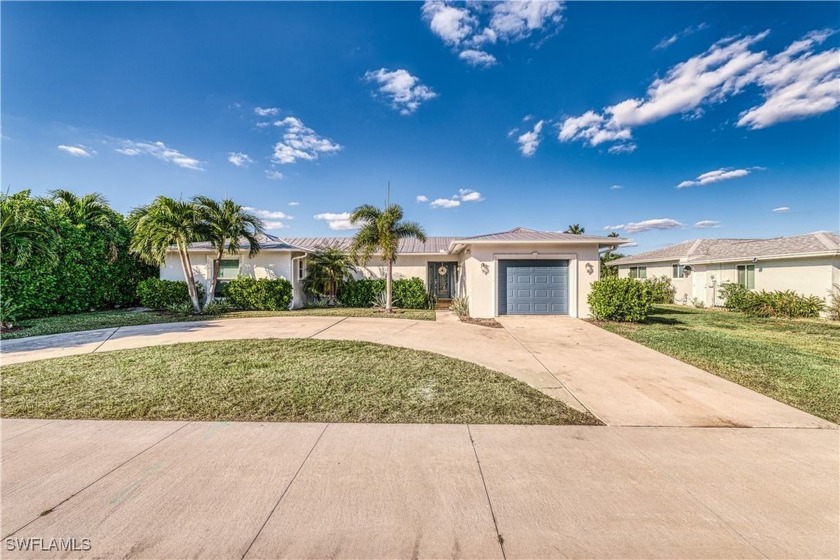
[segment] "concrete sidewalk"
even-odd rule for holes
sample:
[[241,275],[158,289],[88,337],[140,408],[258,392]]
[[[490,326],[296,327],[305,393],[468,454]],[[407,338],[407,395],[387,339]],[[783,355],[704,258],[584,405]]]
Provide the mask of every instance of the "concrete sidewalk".
[[[838,432],[833,430],[407,425],[142,422],[2,420],[2,530],[5,558],[115,557],[136,558],[410,558],[837,558],[840,542],[838,531]],[[89,539],[89,551],[66,553],[11,550],[36,538]]]
[[479,364],[514,377],[575,408],[589,411],[611,426],[667,426],[704,427],[715,426],[837,428],[832,424],[582,321],[566,317],[500,317],[505,328],[495,329],[462,323],[449,312],[439,313],[437,321],[303,316],[221,320],[136,326],[12,340],[2,342],[2,362],[7,364],[55,357],[179,343],[237,339],[304,338],[360,340],[434,352]]

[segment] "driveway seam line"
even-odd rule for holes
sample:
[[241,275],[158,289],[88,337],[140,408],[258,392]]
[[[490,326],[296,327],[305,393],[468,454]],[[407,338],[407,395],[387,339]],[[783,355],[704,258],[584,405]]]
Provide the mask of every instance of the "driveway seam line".
[[652,459],[642,450],[634,446],[632,441],[628,440],[621,434],[621,430],[616,430],[618,436],[655,468],[660,471],[678,487],[684,491],[698,504],[717,518],[722,523],[737,535],[749,546],[766,559],[770,558],[751,541],[742,534],[702,500],[698,497],[686,486],[672,475],[667,468],[658,464]]
[[286,486],[275,504],[252,540],[242,555],[240,560],[243,560],[248,554],[256,541],[273,515],[308,460],[311,455],[314,451],[330,424],[331,423],[327,423],[309,451],[299,466],[292,478]]
[[98,478],[72,494],[36,517],[14,531],[2,537],[4,540],[10,537],[24,529],[39,519],[44,516],[45,512],[51,513],[64,504],[125,465],[159,444],[192,423],[191,421],[187,421],[182,425],[171,432],[113,468]]
[[18,434],[5,439],[3,439],[1,443],[4,443],[11,440],[41,428],[45,426],[55,422],[57,420],[51,420],[47,422],[25,431]]
[[319,330],[305,338],[311,339],[320,334],[330,329],[349,318],[350,317],[342,317],[342,318]]
[[89,353],[94,353],[98,352],[101,347],[108,341],[109,341],[111,337],[119,331],[122,327],[117,327],[107,336],[105,340],[104,340],[93,350]]
[[380,341],[384,340],[390,337],[398,336],[405,331],[417,325],[420,322],[416,320],[407,326],[395,332],[383,336],[376,339],[374,343],[380,343]]
[[498,524],[484,476],[483,471],[472,434],[470,424],[467,425],[468,434],[474,453],[480,476],[487,500],[494,526],[497,538],[501,551],[503,559],[506,560],[506,552],[504,546],[504,539],[499,530]]
[[561,387],[567,391],[584,409],[605,425],[610,425],[599,417],[574,394],[537,356],[509,329],[503,325],[504,330],[527,352],[542,366],[547,373],[557,380]]

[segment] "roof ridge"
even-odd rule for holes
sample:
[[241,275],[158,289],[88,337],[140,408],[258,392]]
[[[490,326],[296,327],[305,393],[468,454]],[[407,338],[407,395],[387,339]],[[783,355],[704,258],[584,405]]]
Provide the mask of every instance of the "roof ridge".
[[694,252],[704,240],[703,238],[699,238],[695,240],[689,248],[686,254],[686,257],[691,257],[694,253]]

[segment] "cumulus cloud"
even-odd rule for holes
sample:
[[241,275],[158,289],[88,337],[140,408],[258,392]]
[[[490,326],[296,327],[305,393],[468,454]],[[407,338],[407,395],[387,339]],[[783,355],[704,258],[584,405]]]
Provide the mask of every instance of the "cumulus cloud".
[[679,189],[709,184],[741,177],[747,176],[755,169],[761,168],[742,168],[738,169],[728,168],[723,168],[707,172],[700,175],[695,179],[691,180],[686,180],[679,183],[676,188]]
[[558,0],[510,0],[491,3],[472,2],[458,3],[447,0],[426,0],[421,9],[422,17],[428,24],[432,32],[441,38],[445,44],[460,54],[459,58],[472,65],[486,68],[496,64],[496,59],[486,48],[500,42],[509,43],[517,42],[539,34],[545,37],[555,33],[562,23],[563,2]]
[[271,117],[279,115],[280,112],[278,108],[272,107],[264,108],[260,107],[256,107],[254,110],[255,114],[262,117]]
[[359,226],[353,225],[350,221],[350,212],[334,213],[326,212],[328,213],[321,213],[314,215],[314,219],[327,222],[328,226],[331,230],[340,231],[358,229]]
[[712,220],[702,220],[695,223],[693,227],[702,229],[705,228],[713,228],[720,227],[720,222]]
[[427,202],[429,201],[428,197],[424,195],[417,195],[416,200],[416,202],[420,203]]
[[[483,201],[484,198],[480,192],[470,189],[459,189],[458,193],[449,198],[437,198],[429,203],[430,207],[435,208],[454,208],[459,207],[462,203],[477,202]],[[418,202],[424,202],[428,200],[428,198],[422,195],[423,201],[419,195],[417,198]]]
[[203,162],[185,155],[179,151],[169,147],[162,141],[151,142],[123,140],[121,148],[114,149],[118,153],[129,156],[148,155],[160,160],[174,164],[180,167],[195,170],[203,170]]
[[239,152],[230,152],[228,156],[228,161],[234,165],[238,167],[247,167],[249,163],[253,163],[253,161],[247,154]]
[[623,230],[629,233],[639,233],[654,230],[665,230],[679,228],[685,225],[676,220],[668,218],[661,218],[657,219],[651,219],[638,222],[629,222],[624,224],[605,226],[604,231]]
[[484,200],[480,192],[470,189],[459,189],[459,192],[457,196],[461,201],[466,202],[478,202]]
[[265,173],[266,177],[271,180],[279,181],[284,179],[284,174],[278,171],[274,170],[266,170]]
[[777,213],[786,213],[790,211],[789,207],[784,206],[782,207],[778,207],[773,209],[772,212]]
[[407,116],[417,110],[422,103],[438,96],[432,89],[425,85],[417,78],[404,69],[390,70],[381,67],[379,70],[366,72],[364,77],[368,81],[378,84],[377,92],[388,100],[392,108]]
[[321,137],[315,131],[308,127],[298,118],[292,116],[273,122],[275,126],[285,129],[282,140],[275,144],[272,160],[280,164],[292,164],[299,160],[313,161],[318,159],[321,154],[328,154],[340,151],[343,147],[328,138]]
[[243,209],[252,213],[261,219],[267,229],[275,230],[276,229],[283,229],[287,227],[283,221],[284,220],[290,220],[294,218],[281,211],[274,211],[245,206]]
[[446,199],[448,198],[439,198],[431,201],[430,206],[433,208],[453,208],[457,207],[461,205],[461,201],[456,198]]
[[605,142],[627,146],[631,145],[633,129],[675,115],[701,119],[704,105],[720,103],[742,92],[748,85],[757,85],[762,91],[765,103],[742,112],[736,126],[761,128],[784,121],[816,115],[835,109],[840,103],[840,49],[832,49],[818,53],[814,51],[833,32],[818,31],[810,33],[775,56],[769,56],[767,52],[756,52],[753,47],[768,35],[768,30],[754,35],[727,38],[717,42],[704,52],[674,66],[661,77],[654,80],[643,97],[627,99],[598,111],[590,110],[578,116],[569,117],[558,126],[560,142],[580,141],[593,147]]
[[542,120],[536,122],[532,130],[522,134],[516,139],[519,145],[519,149],[522,155],[526,157],[531,157],[536,151],[541,141],[541,137],[544,121]]
[[80,144],[74,145],[58,145],[57,149],[70,155],[77,157],[82,157],[87,158],[91,157],[97,153],[94,149]]

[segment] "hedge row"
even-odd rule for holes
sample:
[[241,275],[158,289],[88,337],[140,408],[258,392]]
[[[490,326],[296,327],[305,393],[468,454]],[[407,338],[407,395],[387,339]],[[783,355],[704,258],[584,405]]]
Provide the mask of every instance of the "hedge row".
[[[378,295],[386,290],[386,279],[361,279],[348,281],[338,290],[337,299],[340,304],[347,307],[371,307]],[[395,279],[392,283],[392,302],[394,306],[406,309],[424,309],[430,307],[431,301],[424,283],[420,278]]]
[[825,307],[823,300],[816,296],[804,296],[790,290],[768,292],[764,291],[754,292],[739,284],[733,283],[727,283],[721,287],[720,294],[724,301],[724,307],[731,310],[743,312],[748,315],[760,317],[811,318],[817,318]]

